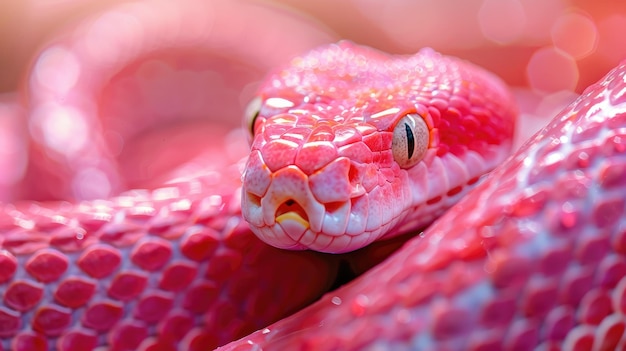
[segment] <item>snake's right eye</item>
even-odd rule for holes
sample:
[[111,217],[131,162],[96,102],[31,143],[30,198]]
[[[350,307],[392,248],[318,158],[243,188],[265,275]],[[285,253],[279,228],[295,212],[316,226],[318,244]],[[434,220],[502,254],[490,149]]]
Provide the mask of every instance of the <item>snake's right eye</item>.
[[251,101],[246,108],[244,115],[244,123],[246,128],[249,132],[252,139],[254,137],[255,129],[255,124],[260,112],[263,102],[260,97],[256,97]]
[[396,125],[393,131],[392,148],[393,157],[401,168],[409,168],[421,161],[426,154],[430,142],[429,130],[427,125],[423,118],[418,114],[408,114],[401,118]]

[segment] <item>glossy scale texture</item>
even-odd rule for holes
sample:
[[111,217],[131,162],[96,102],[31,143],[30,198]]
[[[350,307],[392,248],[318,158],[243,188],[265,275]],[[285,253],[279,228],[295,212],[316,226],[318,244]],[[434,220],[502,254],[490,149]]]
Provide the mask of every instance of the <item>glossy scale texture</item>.
[[0,292],[0,349],[23,351],[57,350],[62,351],[90,350],[107,344],[111,350],[207,350],[242,336],[300,308],[314,299],[329,287],[335,276],[336,262],[312,253],[298,253],[278,250],[259,241],[241,219],[237,186],[239,171],[234,165],[229,171],[225,168],[216,186],[216,176],[202,177],[150,191],[133,191],[111,199],[71,204],[66,203],[46,204],[31,203],[20,206],[5,206],[0,214]]
[[461,201],[418,237],[414,238],[390,258],[348,285],[326,296],[301,312],[227,346],[223,350],[566,350],[623,350],[626,346],[626,165],[626,63],[622,63],[598,83],[588,88],[583,94]]
[[[344,41],[317,49],[293,59],[290,64],[269,75],[259,89],[255,119],[247,122],[254,131],[250,155],[243,180],[242,212],[254,232],[264,241],[279,248],[304,249],[335,253],[357,250],[383,237],[388,238],[428,225],[462,197],[480,177],[502,162],[510,153],[517,108],[507,88],[498,78],[478,67],[459,59],[445,56],[427,48],[413,55],[395,56]],[[423,157],[403,167],[393,154],[394,128],[404,128],[403,118],[408,115],[424,121],[428,130],[414,136],[429,147]]]

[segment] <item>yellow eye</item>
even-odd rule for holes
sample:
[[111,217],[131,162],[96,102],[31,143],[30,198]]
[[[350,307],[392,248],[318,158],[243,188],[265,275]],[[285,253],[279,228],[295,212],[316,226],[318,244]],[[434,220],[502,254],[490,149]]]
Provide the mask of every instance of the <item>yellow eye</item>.
[[262,99],[259,97],[255,97],[247,106],[244,113],[244,122],[246,129],[250,132],[250,136],[254,138],[255,127],[255,123],[258,116],[260,112],[262,105]]
[[392,152],[395,160],[401,168],[410,168],[422,160],[426,153],[429,143],[429,129],[422,117],[417,114],[407,114],[399,120],[394,128],[392,144]]

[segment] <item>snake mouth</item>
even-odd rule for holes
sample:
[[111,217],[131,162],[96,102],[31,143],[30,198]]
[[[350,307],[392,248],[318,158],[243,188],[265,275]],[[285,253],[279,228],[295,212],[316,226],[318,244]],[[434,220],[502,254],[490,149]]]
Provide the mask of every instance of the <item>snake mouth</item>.
[[289,220],[293,220],[298,222],[302,225],[308,228],[309,226],[309,219],[307,214],[303,207],[299,203],[292,199],[288,199],[279,206],[276,211],[275,217],[277,222],[280,224],[284,221]]
[[282,227],[283,232],[296,242],[299,242],[305,234],[310,228],[309,218],[305,210],[299,203],[292,199],[289,199],[278,206],[275,216],[276,223]]

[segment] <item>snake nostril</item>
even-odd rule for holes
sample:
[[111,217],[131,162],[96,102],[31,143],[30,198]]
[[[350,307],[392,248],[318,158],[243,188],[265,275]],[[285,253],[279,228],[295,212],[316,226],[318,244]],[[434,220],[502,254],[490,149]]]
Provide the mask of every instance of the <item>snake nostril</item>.
[[255,206],[260,207],[261,203],[261,197],[254,194],[248,191],[247,193],[246,191],[248,203]]
[[356,197],[365,194],[365,189],[363,185],[364,179],[365,170],[363,165],[358,165],[354,163],[351,163],[348,172],[348,179],[350,186],[350,193],[351,191],[350,197]]
[[308,221],[308,215],[304,209],[299,203],[292,199],[288,199],[279,206],[278,207],[275,216],[277,218],[284,214],[289,212],[294,213],[300,216],[304,220]]
[[355,184],[360,181],[360,173],[358,169],[351,163],[348,172],[348,177],[350,184]]

